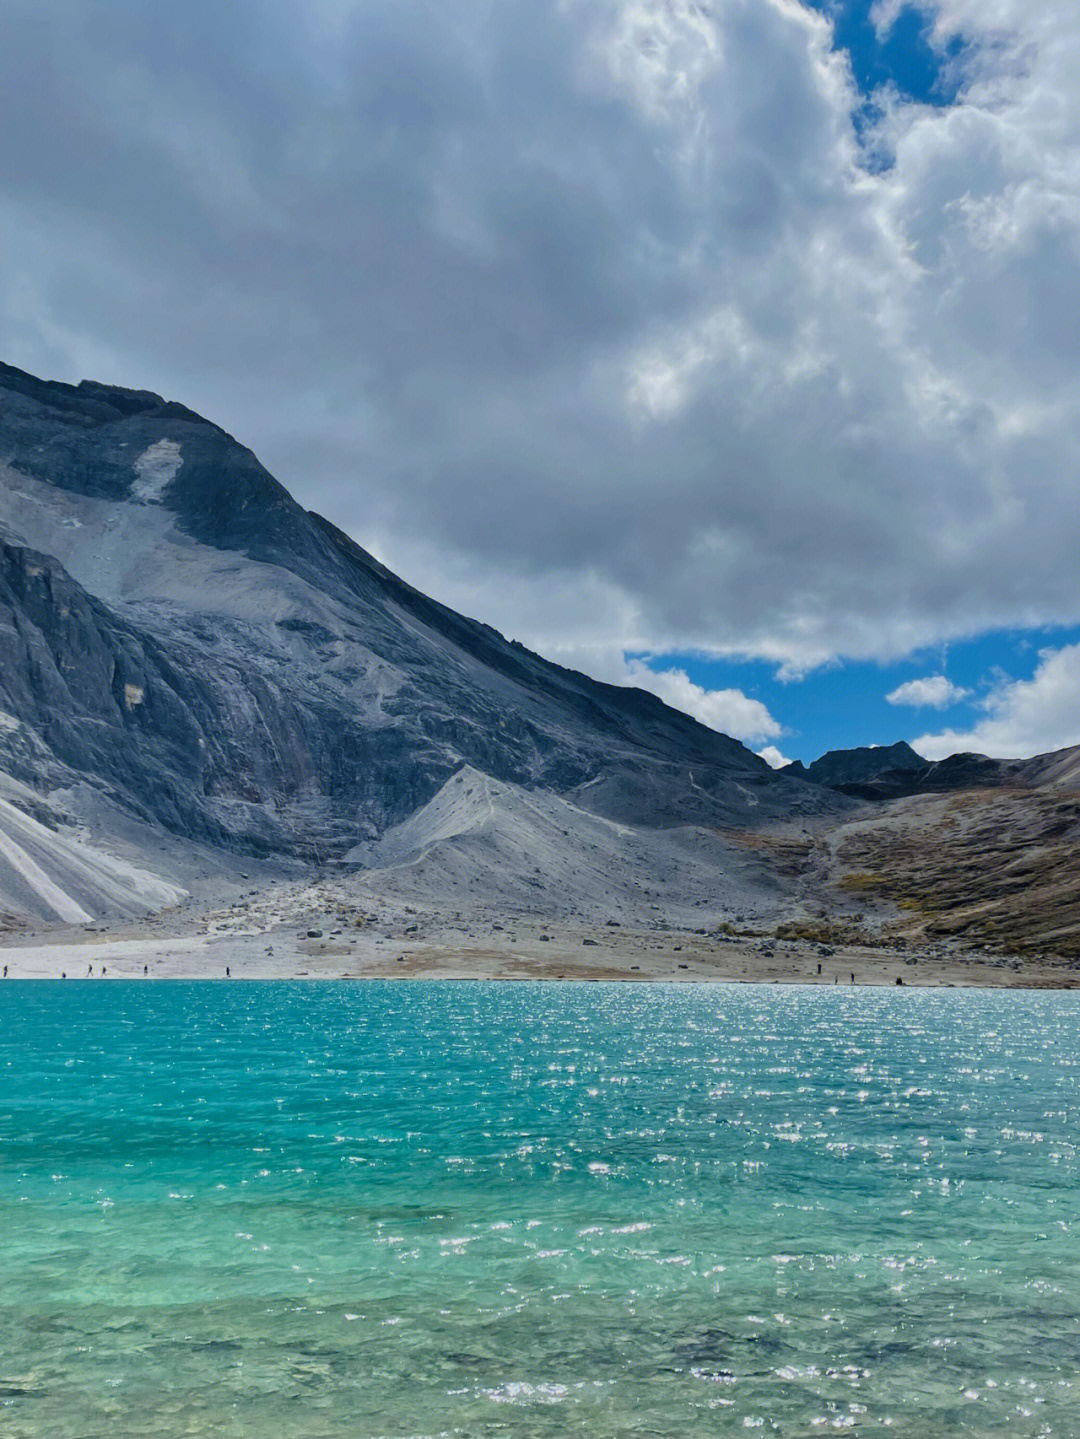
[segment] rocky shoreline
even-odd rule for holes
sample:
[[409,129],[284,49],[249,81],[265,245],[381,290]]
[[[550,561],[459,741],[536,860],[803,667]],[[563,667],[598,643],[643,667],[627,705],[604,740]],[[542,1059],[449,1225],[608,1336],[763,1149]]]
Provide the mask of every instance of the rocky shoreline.
[[1080,988],[1080,968],[1065,958],[1002,956],[953,943],[898,948],[862,944],[828,945],[764,933],[750,937],[655,927],[558,921],[508,914],[453,919],[409,908],[364,915],[360,926],[342,921],[338,910],[316,911],[303,890],[280,895],[270,923],[253,922],[249,913],[222,920],[229,911],[163,915],[112,927],[59,927],[7,935],[0,944],[0,961],[9,979],[394,979],[559,980],[698,983],[717,982],[911,987]]

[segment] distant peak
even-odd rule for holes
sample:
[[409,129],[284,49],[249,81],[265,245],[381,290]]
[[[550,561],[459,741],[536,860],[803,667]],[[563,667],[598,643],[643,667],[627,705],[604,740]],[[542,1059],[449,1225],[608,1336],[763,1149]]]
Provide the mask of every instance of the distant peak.
[[832,762],[844,762],[851,764],[861,761],[870,763],[874,768],[921,767],[927,762],[905,741],[901,740],[889,745],[869,745],[828,751],[812,764],[810,768]]

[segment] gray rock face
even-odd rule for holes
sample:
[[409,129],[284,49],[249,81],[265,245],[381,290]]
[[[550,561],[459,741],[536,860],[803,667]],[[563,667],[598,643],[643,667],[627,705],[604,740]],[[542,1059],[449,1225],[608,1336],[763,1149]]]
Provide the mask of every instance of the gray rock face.
[[502,781],[555,792],[610,818],[663,825],[687,821],[727,826],[834,808],[841,802],[826,788],[774,771],[739,743],[704,727],[643,691],[605,685],[553,664],[412,589],[322,518],[304,511],[243,446],[193,412],[150,393],[47,382],[0,365],[0,708],[14,719],[0,729],[0,767],[29,782],[87,779],[131,811],[174,832],[247,852],[333,858],[413,814],[464,764]]

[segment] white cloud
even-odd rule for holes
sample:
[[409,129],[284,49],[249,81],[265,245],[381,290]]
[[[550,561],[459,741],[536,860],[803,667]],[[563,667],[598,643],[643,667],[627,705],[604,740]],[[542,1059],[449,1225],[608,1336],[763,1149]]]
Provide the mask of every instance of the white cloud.
[[[788,0],[506,3],[351,0],[243,5],[73,7],[64,0],[7,0],[0,51],[0,318],[7,359],[62,378],[93,377],[152,388],[192,404],[252,446],[283,482],[426,590],[447,599],[467,587],[470,612],[547,650],[604,643],[614,651],[748,653],[773,659],[795,673],[839,655],[885,659],[979,630],[1079,620],[1080,365],[1080,25],[1062,0],[924,0],[939,39],[964,34],[964,83],[955,105],[933,108],[886,95],[872,150],[892,161],[880,174],[867,168],[852,119],[862,102],[825,19]],[[689,694],[705,715],[739,706]]]
[[[752,745],[781,736],[786,732],[764,703],[736,688],[707,689],[690,678],[684,669],[675,667],[656,669],[640,657],[629,659],[619,650],[598,638],[589,644],[548,648],[548,657],[566,667],[580,670],[603,682],[646,689],[711,728]],[[526,636],[524,643],[534,645],[533,636]]]
[[626,677],[622,682],[650,690],[672,706],[685,712],[711,728],[741,740],[756,742],[781,735],[783,730],[764,704],[736,688],[708,690],[690,679],[685,670],[674,668],[654,671],[641,660],[630,660],[626,666]]
[[1041,651],[1039,665],[1031,680],[1003,682],[981,702],[987,715],[967,731],[948,730],[935,734],[927,734],[912,741],[913,747],[929,759],[940,759],[954,753],[974,751],[1000,758],[1029,757],[1080,743],[1080,644]]
[[755,752],[774,769],[782,768],[791,763],[790,759],[784,755],[775,745],[768,745]]
[[934,675],[904,682],[884,696],[889,704],[943,709],[967,697],[971,693],[968,689],[954,685],[945,675]]

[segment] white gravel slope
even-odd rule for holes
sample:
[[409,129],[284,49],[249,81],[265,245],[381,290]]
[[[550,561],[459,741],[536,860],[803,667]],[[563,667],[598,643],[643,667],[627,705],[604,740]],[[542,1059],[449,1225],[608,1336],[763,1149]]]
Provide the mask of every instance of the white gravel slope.
[[149,872],[108,855],[93,846],[46,826],[8,801],[0,797],[0,912],[61,923],[86,923],[102,916],[133,918],[169,907],[185,898],[185,891]]

